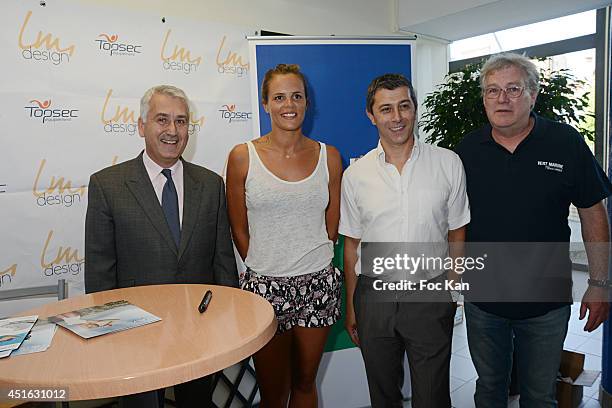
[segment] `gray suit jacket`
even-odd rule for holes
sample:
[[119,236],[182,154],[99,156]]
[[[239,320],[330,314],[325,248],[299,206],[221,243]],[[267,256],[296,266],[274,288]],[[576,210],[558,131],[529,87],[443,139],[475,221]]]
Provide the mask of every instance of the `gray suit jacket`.
[[183,215],[180,246],[176,247],[159,202],[145,168],[141,154],[137,158],[102,170],[92,175],[89,182],[88,201],[85,230],[85,288],[87,293],[132,286],[175,283],[202,283],[238,286],[237,272],[228,222],[223,180],[219,175],[202,167],[183,161],[184,175],[184,192]]

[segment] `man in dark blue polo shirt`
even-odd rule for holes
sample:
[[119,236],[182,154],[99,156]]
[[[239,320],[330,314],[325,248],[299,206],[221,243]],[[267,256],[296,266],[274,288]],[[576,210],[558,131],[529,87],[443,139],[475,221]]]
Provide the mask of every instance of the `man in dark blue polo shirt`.
[[[472,218],[467,230],[467,241],[483,243],[494,252],[501,247],[510,248],[515,264],[528,267],[511,270],[498,264],[486,269],[481,277],[484,282],[499,287],[501,282],[513,282],[519,288],[503,287],[506,294],[517,288],[519,293],[536,288],[529,298],[504,297],[502,302],[484,298],[467,295],[465,308],[470,352],[478,374],[475,397],[476,407],[507,407],[513,347],[517,348],[520,377],[521,407],[555,407],[555,381],[570,314],[571,290],[571,264],[568,253],[570,230],[568,224],[569,206],[573,204],[578,208],[590,269],[589,286],[582,300],[580,319],[589,314],[584,330],[593,331],[608,318],[608,261],[609,225],[603,200],[612,194],[612,185],[578,132],[567,125],[542,118],[532,113],[539,88],[537,67],[524,56],[508,53],[491,57],[482,68],[480,78],[484,104],[489,124],[467,135],[456,149],[464,164]],[[560,247],[565,252],[564,257],[547,256]],[[532,294],[538,291],[549,296],[537,298]],[[474,271],[472,277],[479,278]]]

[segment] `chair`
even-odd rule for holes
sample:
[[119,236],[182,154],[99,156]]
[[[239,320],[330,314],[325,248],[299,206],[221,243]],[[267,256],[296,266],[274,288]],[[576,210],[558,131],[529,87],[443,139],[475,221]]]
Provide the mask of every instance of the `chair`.
[[38,297],[46,295],[57,295],[58,300],[64,300],[67,296],[67,283],[65,279],[59,279],[56,285],[48,285],[25,288],[5,290],[0,291],[0,301],[8,301],[28,298],[33,297]]
[[[222,371],[215,374],[213,380],[213,392],[220,384],[227,389],[228,393],[225,401],[222,406],[219,406],[214,403],[212,404],[217,408],[228,408],[232,406],[250,407],[254,406],[253,402],[256,396],[258,389],[258,385],[256,381],[255,369],[250,364],[251,357],[249,357],[239,363],[240,368],[236,377],[233,381]],[[248,395],[244,395],[239,389],[240,383],[246,375],[254,383],[248,393]],[[258,406],[259,404],[254,405]]]

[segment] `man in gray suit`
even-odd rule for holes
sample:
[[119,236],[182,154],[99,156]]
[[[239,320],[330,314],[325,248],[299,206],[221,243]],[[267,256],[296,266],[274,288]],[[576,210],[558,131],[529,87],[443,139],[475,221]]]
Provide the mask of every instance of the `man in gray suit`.
[[[156,284],[187,283],[200,284],[204,283],[237,286],[237,274],[226,211],[224,185],[221,177],[211,171],[183,160],[181,156],[188,142],[189,102],[184,92],[173,86],[163,85],[150,88],[140,100],[139,135],[145,139],[145,150],[136,158],[102,170],[90,177],[85,232],[85,288],[87,293],[125,287]],[[206,377],[175,386],[178,407],[209,406],[211,402],[210,378]],[[123,406],[156,407],[163,402],[163,390],[129,396],[122,399]]]

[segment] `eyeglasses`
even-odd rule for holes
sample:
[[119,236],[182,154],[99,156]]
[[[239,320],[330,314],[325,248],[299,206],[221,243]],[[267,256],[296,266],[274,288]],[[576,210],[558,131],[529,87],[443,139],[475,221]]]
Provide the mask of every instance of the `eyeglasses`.
[[525,87],[515,86],[510,86],[506,88],[491,87],[485,88],[484,93],[485,98],[490,99],[497,99],[503,91],[507,97],[512,98],[519,98],[523,94]]

